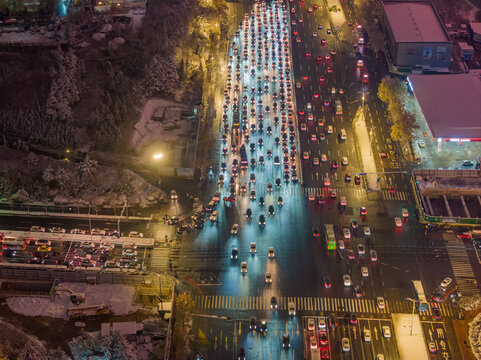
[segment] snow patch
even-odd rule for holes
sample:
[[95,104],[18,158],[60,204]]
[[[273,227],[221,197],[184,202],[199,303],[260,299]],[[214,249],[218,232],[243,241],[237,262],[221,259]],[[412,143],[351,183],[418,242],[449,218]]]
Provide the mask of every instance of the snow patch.
[[113,284],[90,285],[82,283],[59,283],[57,295],[53,299],[40,297],[12,297],[6,299],[6,303],[13,312],[28,316],[44,316],[56,318],[68,319],[67,313],[67,309],[77,307],[70,302],[70,291],[60,291],[68,289],[75,293],[84,293],[87,300],[78,307],[93,305],[111,304],[114,315],[124,315],[135,312],[137,308],[133,303],[136,291],[134,287],[123,285]]
[[473,320],[473,321],[469,323],[469,339],[472,351],[474,355],[477,360],[481,360],[481,314],[480,312]]

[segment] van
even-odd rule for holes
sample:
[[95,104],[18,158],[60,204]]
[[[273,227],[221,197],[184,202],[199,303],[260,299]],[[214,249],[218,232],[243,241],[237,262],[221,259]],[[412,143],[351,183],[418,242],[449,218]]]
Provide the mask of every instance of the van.
[[340,130],[340,132],[339,136],[341,140],[346,140],[347,138],[347,134],[344,128]]
[[18,239],[15,237],[5,237],[2,243],[2,247],[3,249],[16,250],[24,250],[26,247],[25,243],[23,239]]

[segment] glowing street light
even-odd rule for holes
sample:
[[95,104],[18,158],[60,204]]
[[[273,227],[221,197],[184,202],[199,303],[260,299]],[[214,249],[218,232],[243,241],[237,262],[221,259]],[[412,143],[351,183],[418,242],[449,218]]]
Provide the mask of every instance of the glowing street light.
[[161,159],[163,156],[163,154],[161,153],[157,153],[153,155],[153,158],[157,160],[157,159]]

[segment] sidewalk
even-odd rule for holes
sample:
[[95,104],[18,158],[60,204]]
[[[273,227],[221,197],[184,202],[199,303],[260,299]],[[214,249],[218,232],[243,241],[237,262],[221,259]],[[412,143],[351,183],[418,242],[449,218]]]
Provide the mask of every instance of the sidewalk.
[[475,360],[471,350],[468,333],[469,329],[469,322],[472,318],[464,320],[453,320],[453,324],[461,353],[463,360]]

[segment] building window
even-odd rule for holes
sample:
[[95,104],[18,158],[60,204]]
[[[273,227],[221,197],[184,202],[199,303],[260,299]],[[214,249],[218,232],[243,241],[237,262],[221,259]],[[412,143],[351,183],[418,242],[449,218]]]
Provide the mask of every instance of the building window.
[[424,47],[423,50],[423,58],[426,59],[430,59],[432,56],[432,47]]
[[446,47],[437,47],[436,52],[436,59],[439,60],[445,60],[446,56]]

